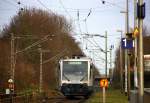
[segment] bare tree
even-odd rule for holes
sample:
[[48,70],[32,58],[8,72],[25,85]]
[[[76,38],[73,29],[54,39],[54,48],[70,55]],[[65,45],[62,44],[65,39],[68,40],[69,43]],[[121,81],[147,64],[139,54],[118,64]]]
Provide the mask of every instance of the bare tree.
[[[2,32],[3,36],[3,41],[1,38],[0,48],[4,48],[5,46],[5,49],[0,49],[0,65],[1,63],[0,70],[0,76],[1,80],[6,81],[9,74],[5,71],[10,70],[10,33],[12,33],[16,36],[20,36],[31,35],[31,37],[36,37],[40,39],[46,35],[50,35],[52,36],[51,41],[46,42],[42,44],[42,49],[48,49],[52,52],[45,54],[43,54],[43,60],[45,60],[53,57],[60,53],[64,50],[67,50],[61,54],[63,55],[57,57],[48,63],[43,65],[44,71],[43,75],[44,83],[44,87],[47,88],[52,87],[50,88],[55,87],[55,78],[56,66],[58,65],[58,61],[61,57],[62,56],[66,56],[64,55],[70,56],[73,54],[82,54],[82,52],[71,36],[70,34],[72,30],[72,26],[70,22],[66,20],[64,16],[56,14],[52,12],[48,12],[43,10],[32,8],[34,9],[25,9],[21,10],[18,14],[13,17],[9,25],[6,25]],[[36,88],[38,84],[39,72],[39,56],[38,47],[34,47],[30,51],[19,54],[16,57],[15,80],[16,86],[15,86],[17,90],[31,88]],[[17,50],[20,50],[28,46],[37,41],[37,39],[16,39],[15,42],[15,46]],[[6,60],[4,64],[3,59],[6,58]],[[54,85],[49,85],[52,84]]]

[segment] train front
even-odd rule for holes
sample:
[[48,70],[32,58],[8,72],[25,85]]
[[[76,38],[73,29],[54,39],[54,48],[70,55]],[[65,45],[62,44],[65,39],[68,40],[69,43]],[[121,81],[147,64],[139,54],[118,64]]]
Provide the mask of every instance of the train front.
[[90,61],[88,60],[74,59],[70,59],[68,60],[63,60],[61,63],[61,92],[66,96],[83,96],[87,97],[91,94],[92,90],[91,76],[92,74],[91,75]]

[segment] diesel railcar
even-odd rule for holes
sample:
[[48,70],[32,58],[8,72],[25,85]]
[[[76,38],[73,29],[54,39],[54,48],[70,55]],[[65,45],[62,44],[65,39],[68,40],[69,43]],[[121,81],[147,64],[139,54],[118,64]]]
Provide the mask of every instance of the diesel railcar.
[[84,57],[78,58],[80,57],[76,57],[72,58],[62,59],[59,61],[59,86],[60,90],[63,94],[63,95],[67,97],[80,96],[85,96],[83,97],[88,98],[91,94],[93,91],[93,71],[92,66],[91,59]]

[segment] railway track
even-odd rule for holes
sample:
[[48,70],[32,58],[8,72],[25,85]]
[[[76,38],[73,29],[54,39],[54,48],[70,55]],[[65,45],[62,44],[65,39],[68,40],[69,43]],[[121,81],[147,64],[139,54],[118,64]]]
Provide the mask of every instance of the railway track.
[[85,99],[80,97],[72,98],[73,99],[68,99],[64,97],[58,97],[56,98],[49,98],[44,102],[43,100],[43,103],[84,103],[85,101]]
[[51,97],[39,97],[25,96],[15,96],[17,97],[9,98],[10,97],[6,98],[0,99],[0,103],[85,103],[85,100],[87,100],[82,97],[78,97],[69,99],[63,96]]

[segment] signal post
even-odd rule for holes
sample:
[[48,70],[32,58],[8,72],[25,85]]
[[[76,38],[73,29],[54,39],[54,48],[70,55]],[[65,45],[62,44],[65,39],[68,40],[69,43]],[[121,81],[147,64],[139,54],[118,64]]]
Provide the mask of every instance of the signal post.
[[103,103],[106,103],[106,89],[108,86],[108,80],[107,79],[103,79],[101,80],[100,81],[100,87],[102,88],[103,92]]

